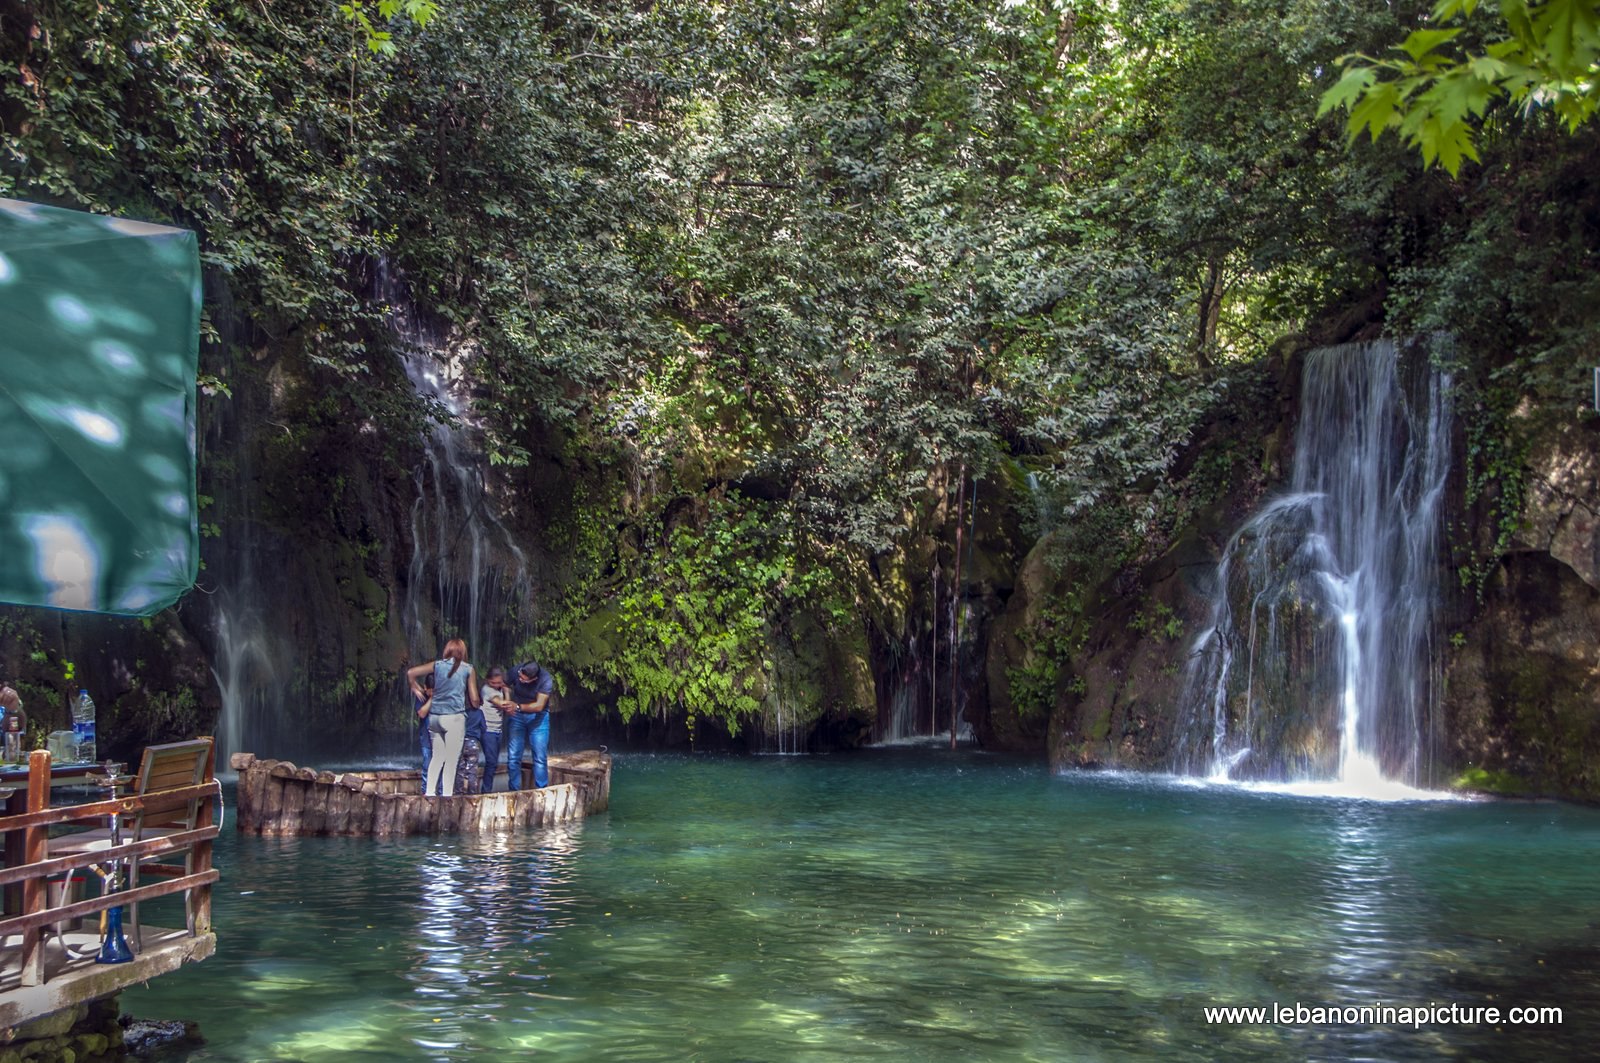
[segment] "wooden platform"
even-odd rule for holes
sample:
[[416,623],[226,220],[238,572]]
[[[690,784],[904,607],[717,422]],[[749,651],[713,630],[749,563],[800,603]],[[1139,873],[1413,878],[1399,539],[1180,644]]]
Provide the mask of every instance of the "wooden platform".
[[323,835],[386,836],[425,833],[474,833],[531,829],[574,822],[608,808],[611,758],[602,750],[550,755],[548,762],[551,785],[543,788],[446,797],[423,797],[417,771],[370,771],[338,773],[299,767],[287,761],[263,760],[250,753],[235,753],[229,763],[239,774],[235,819],[240,832],[267,835]]
[[[25,785],[8,795],[0,829],[5,838],[5,864],[0,870],[4,909],[0,916],[0,1043],[13,1038],[19,1025],[96,1000],[214,954],[216,943],[211,924],[211,888],[220,875],[210,862],[217,830],[213,809],[222,789],[214,777],[214,744],[208,737],[147,748],[137,775],[122,778],[132,789],[124,793],[114,777],[101,779],[102,795],[86,803],[51,806],[52,786],[60,779],[81,772],[82,766],[54,766],[47,751],[30,752]],[[98,965],[100,914],[114,906],[125,909],[124,932],[136,955],[129,963]],[[169,895],[181,904],[187,926],[178,931],[139,924],[140,906]],[[90,867],[121,877],[123,888],[80,899],[75,889],[54,890],[53,884],[91,877]]]
[[[137,945],[130,930],[126,936],[136,952],[133,962],[101,965],[92,959],[100,944],[100,935],[94,929],[98,920],[85,920],[83,929],[48,935],[43,950],[46,981],[42,985],[26,986],[21,985],[21,935],[15,934],[0,938],[0,1036],[23,1022],[73,1006],[84,1001],[102,997],[213,955],[217,941],[213,933],[191,935],[187,929],[172,930],[143,925]],[[81,959],[71,953],[88,953]]]

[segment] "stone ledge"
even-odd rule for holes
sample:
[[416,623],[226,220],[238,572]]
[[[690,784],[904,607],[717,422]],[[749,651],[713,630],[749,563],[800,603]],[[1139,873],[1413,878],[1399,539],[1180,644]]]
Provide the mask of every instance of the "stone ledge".
[[76,961],[50,975],[44,986],[18,987],[13,977],[6,979],[6,989],[0,992],[0,1043],[8,1043],[25,1034],[24,1025],[100,998],[112,996],[128,986],[174,971],[186,963],[202,961],[214,954],[217,943],[213,933],[191,936],[185,931],[163,930],[152,927],[144,929],[142,949],[132,962],[120,964],[101,965],[89,960]]

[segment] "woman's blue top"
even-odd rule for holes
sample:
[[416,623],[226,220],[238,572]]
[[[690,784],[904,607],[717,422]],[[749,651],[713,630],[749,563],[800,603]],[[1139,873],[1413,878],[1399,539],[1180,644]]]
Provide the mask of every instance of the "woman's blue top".
[[463,661],[456,669],[453,677],[449,674],[456,662],[449,659],[441,659],[434,664],[434,680],[433,701],[430,711],[433,715],[451,715],[465,712],[467,705],[466,692],[470,666]]

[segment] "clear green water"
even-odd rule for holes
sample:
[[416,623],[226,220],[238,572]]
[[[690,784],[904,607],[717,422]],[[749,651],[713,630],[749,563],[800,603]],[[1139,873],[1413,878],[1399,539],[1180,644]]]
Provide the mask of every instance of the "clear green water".
[[[123,1009],[143,1017],[197,1019],[209,1043],[185,1058],[197,1060],[463,1060],[487,1052],[551,1059],[758,1061],[865,1059],[987,1060],[1432,1058],[1543,1059],[1589,1055],[1600,1005],[1600,931],[1595,924],[1600,811],[1556,804],[1428,802],[1384,804],[1232,791],[1135,776],[1051,775],[1040,765],[973,753],[914,751],[811,758],[716,759],[642,756],[617,758],[612,811],[573,830],[536,836],[399,840],[241,838],[229,832],[219,847],[218,956],[123,996]],[[1401,1028],[1206,1025],[1205,1005],[1308,1004],[1561,1005],[1563,1025]]]

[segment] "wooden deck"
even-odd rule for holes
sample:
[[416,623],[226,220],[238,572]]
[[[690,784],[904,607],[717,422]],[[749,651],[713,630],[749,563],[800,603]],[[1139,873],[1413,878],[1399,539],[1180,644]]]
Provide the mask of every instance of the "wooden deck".
[[28,1020],[53,1013],[92,999],[106,996],[213,955],[217,943],[214,933],[190,934],[188,930],[141,926],[137,939],[131,930],[125,934],[136,955],[131,963],[99,964],[93,959],[101,940],[94,920],[88,920],[84,929],[48,935],[43,948],[43,984],[23,986],[21,934],[13,934],[0,938],[0,1042],[6,1039],[7,1032]]
[[[11,1039],[18,1025],[107,995],[214,954],[216,943],[211,924],[211,887],[219,875],[211,865],[212,843],[218,832],[212,815],[221,787],[214,777],[214,748],[209,738],[150,748],[144,757],[147,767],[157,750],[183,750],[192,767],[179,783],[140,769],[141,788],[132,793],[109,793],[91,802],[51,807],[51,785],[74,772],[82,776],[82,766],[53,768],[47,751],[32,752],[26,771],[10,772],[25,783],[6,794],[6,814],[0,817],[0,832],[5,838],[5,866],[0,868],[5,910],[0,916],[0,1044]],[[98,964],[100,913],[114,907],[123,908],[125,936],[135,955],[128,963]],[[177,896],[187,926],[178,930],[139,925],[137,905],[165,896]],[[81,899],[51,885],[73,878],[98,881],[89,868],[119,869],[124,889]],[[114,816],[129,830],[114,846],[109,837],[91,852],[56,843],[90,835],[59,835],[61,829],[104,826]]]
[[[427,833],[479,833],[532,829],[569,823],[606,810],[609,800],[611,757],[603,751],[591,750],[549,756],[550,785],[541,789],[499,790],[488,794],[425,798],[417,771],[369,771],[338,773],[299,767],[290,762],[258,759],[253,753],[235,753],[229,762],[239,774],[236,821],[240,832],[268,835],[330,835],[385,836]],[[530,785],[528,765],[523,764],[524,786]]]

